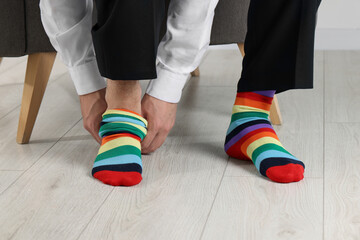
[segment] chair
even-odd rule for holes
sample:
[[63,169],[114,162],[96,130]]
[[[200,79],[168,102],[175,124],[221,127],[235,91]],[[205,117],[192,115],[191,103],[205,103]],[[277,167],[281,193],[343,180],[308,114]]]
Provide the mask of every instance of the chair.
[[19,143],[28,143],[31,135],[46,87],[56,55],[55,51],[51,45],[41,23],[40,16],[39,1],[30,1],[20,0],[4,0],[0,2],[0,32],[0,63],[3,57],[16,57],[28,55],[27,64],[19,121],[16,141]]
[[[2,34],[0,34],[0,64],[3,57],[16,57],[28,55],[26,74],[24,84],[18,128],[16,141],[20,144],[24,144],[29,142],[36,119],[43,97],[52,68],[56,54],[47,37],[41,23],[40,17],[39,0],[31,1],[19,0],[4,0],[0,2],[0,30]],[[220,0],[217,7],[211,37],[211,44],[237,43],[243,54],[243,44],[240,43],[245,39],[247,10],[250,0]],[[274,98],[270,113],[270,117],[273,124],[281,124],[281,117],[276,97]],[[200,73],[199,68],[191,74],[197,77]]]

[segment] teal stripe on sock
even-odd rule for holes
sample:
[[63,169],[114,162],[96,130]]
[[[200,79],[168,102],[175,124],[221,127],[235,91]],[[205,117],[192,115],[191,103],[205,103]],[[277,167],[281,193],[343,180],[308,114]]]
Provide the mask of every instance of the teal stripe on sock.
[[120,155],[133,154],[139,157],[141,157],[141,153],[140,149],[134,146],[130,145],[124,145],[112,149],[102,153],[96,156],[95,162],[105,159],[115,157]]
[[239,113],[234,113],[231,118],[231,122],[235,121],[239,119],[250,117],[257,117],[261,118],[268,119],[268,114],[261,112],[237,112]]
[[139,119],[133,116],[121,114],[117,114],[111,113],[113,114],[105,114],[102,119],[104,119],[102,120],[114,117],[125,117],[129,119],[138,120],[139,120]]
[[116,123],[113,122],[102,125],[100,128],[99,135],[102,136],[107,133],[109,132],[120,131],[125,131],[133,133],[133,134],[138,136],[142,139],[145,137],[146,133],[145,133],[136,127],[133,126],[125,122]]
[[125,154],[127,155],[123,155],[110,158],[95,162],[93,168],[100,166],[113,165],[126,164],[135,163],[141,166],[142,168],[142,165],[141,158],[138,156],[130,154]]

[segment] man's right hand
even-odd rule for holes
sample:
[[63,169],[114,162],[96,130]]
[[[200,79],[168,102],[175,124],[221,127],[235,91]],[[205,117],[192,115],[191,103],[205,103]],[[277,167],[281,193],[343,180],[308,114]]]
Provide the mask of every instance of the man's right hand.
[[101,139],[98,133],[100,128],[100,124],[102,120],[102,114],[107,110],[107,104],[105,100],[106,87],[97,91],[87,94],[79,96],[80,100],[81,107],[81,111],[83,118],[83,125],[86,130],[90,133],[99,144],[101,144]]

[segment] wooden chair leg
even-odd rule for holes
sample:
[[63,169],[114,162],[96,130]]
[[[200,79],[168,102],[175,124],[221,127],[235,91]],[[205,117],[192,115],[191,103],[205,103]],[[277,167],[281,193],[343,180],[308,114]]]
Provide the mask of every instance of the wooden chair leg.
[[[275,95],[273,99],[273,101],[270,110],[270,119],[273,125],[281,125],[282,123],[282,119],[278,102],[276,95]],[[239,43],[237,44],[243,57],[245,56],[244,45],[244,43]]]
[[198,66],[192,73],[191,71],[191,76],[195,77],[199,77],[200,75],[200,71]]
[[272,104],[270,110],[270,119],[273,125],[281,125],[282,123],[282,119],[279,106],[278,104],[278,100],[276,96],[276,94],[273,99]]
[[243,57],[245,56],[244,45],[244,43],[239,43],[237,44],[240,51]]
[[2,61],[2,60],[1,56],[0,59],[0,65]]
[[28,143],[31,135],[40,106],[48,81],[53,65],[56,56],[56,52],[51,52],[47,53],[41,53],[29,54],[28,59],[26,73],[21,106],[18,128],[16,141],[20,144]]

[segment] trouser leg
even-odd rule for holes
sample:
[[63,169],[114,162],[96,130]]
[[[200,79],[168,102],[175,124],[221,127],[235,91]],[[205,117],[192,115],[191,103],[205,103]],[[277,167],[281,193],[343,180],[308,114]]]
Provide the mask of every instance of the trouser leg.
[[238,92],[261,90],[276,90],[277,93],[291,89],[309,88],[313,88],[313,66],[314,44],[314,34],[316,23],[316,13],[321,0],[278,0],[274,1],[262,0],[251,0],[248,15],[248,30],[245,41],[245,56],[243,60],[243,68],[241,77],[238,83]]
[[162,20],[164,16],[164,0],[96,0],[97,14],[97,22],[92,30],[93,41],[100,72],[102,76],[114,80],[132,80],[151,79],[156,78],[156,68],[155,64],[157,51],[159,40],[159,34]]

